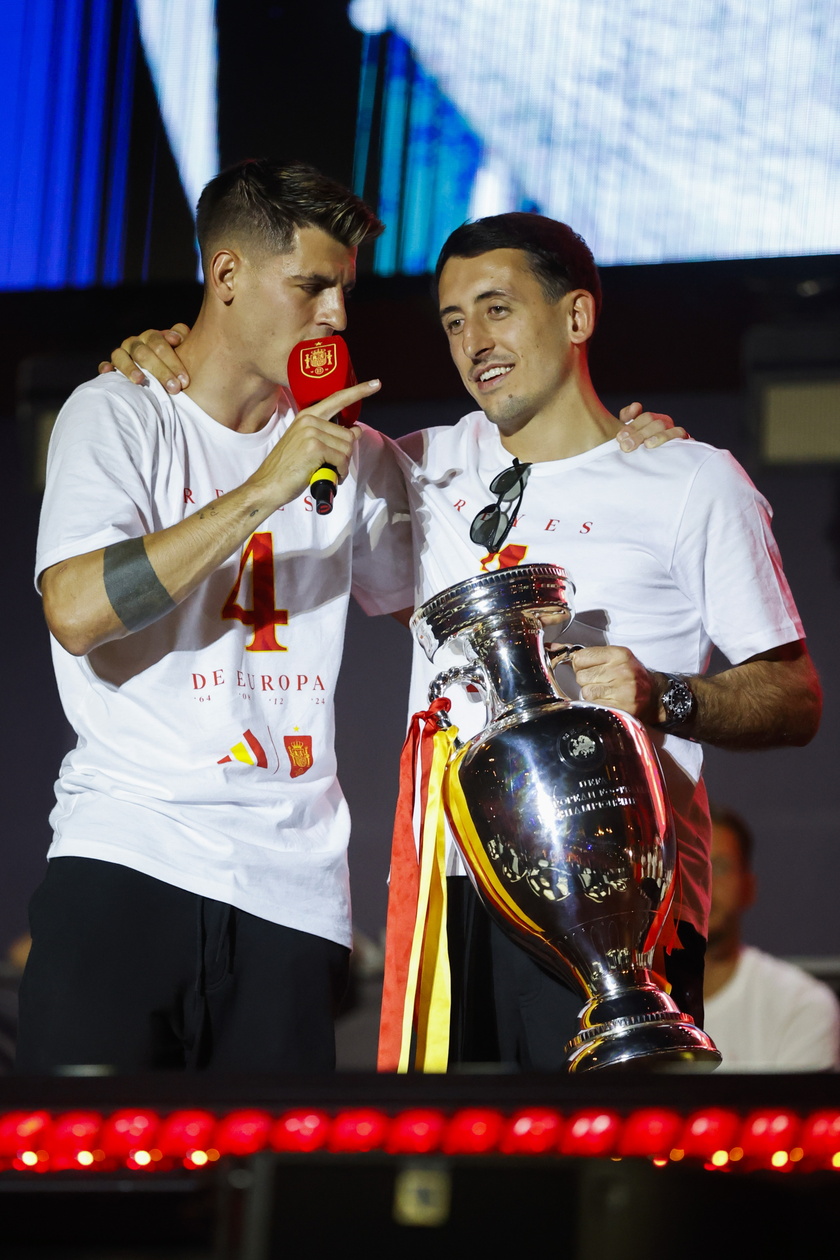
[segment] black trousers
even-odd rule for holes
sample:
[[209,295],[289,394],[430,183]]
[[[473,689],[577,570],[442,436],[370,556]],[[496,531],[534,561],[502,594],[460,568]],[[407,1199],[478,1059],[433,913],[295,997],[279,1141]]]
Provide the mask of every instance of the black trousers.
[[[448,904],[447,924],[452,982],[452,1007],[450,1059],[451,1066],[498,1065],[503,1069],[541,1072],[565,1071],[564,1045],[579,1032],[578,1014],[585,1002],[517,945],[498,927],[481,904],[469,878],[455,875],[447,880]],[[667,976],[675,1002],[702,1027],[705,939],[688,923],[679,923],[678,933],[683,949],[673,951],[666,959]]]
[[19,1073],[47,1074],[82,1065],[124,1073],[185,1069],[230,1072],[327,1072],[335,1069],[334,1018],[348,981],[349,949],[320,937],[269,922],[222,903],[194,895],[123,866],[87,858],[54,858],[30,905],[32,947],[19,991],[20,1017],[15,1069]]

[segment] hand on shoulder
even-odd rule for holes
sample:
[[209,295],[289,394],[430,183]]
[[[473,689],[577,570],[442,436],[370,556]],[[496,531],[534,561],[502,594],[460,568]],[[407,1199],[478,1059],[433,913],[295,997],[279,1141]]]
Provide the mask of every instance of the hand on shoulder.
[[643,445],[650,449],[654,448],[674,439],[685,440],[691,437],[683,427],[674,425],[673,419],[669,415],[644,411],[641,402],[634,402],[620,409],[619,417],[624,427],[617,435],[616,439],[622,451],[629,453]]
[[178,323],[168,330],[149,329],[138,336],[129,336],[112,353],[110,361],[100,362],[98,369],[100,374],[117,371],[136,384],[144,384],[147,378],[143,373],[148,373],[162,384],[168,393],[175,394],[189,386],[189,374],[175,351],[189,333],[189,325]]

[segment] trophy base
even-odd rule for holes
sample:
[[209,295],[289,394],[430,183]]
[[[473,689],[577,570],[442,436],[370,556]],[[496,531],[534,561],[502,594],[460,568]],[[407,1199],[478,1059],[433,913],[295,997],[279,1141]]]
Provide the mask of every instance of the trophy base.
[[695,1072],[710,1072],[719,1065],[722,1056],[708,1035],[696,1025],[690,1017],[677,1011],[663,1011],[619,1018],[589,1027],[569,1042],[566,1048],[568,1071],[572,1074],[588,1071],[619,1071],[652,1072],[676,1069]]

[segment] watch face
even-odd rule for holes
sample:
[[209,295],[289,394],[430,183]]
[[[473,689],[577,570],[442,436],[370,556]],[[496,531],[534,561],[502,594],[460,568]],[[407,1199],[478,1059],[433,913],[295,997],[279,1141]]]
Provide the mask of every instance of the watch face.
[[679,678],[671,680],[662,697],[662,703],[666,713],[666,725],[679,724],[689,719],[693,712],[694,706],[694,696],[687,684]]

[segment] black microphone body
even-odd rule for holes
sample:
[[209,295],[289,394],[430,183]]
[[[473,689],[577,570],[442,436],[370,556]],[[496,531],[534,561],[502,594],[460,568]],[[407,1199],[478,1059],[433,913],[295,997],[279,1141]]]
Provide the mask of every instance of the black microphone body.
[[322,515],[328,514],[332,511],[335,492],[338,480],[336,468],[329,464],[323,464],[312,476],[310,480],[310,488],[316,507],[317,514]]

